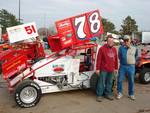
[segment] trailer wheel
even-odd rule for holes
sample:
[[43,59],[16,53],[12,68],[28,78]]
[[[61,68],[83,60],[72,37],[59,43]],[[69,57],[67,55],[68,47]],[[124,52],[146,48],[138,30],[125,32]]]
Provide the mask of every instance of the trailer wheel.
[[148,68],[143,68],[140,73],[139,78],[140,83],[145,84],[146,84],[150,83],[150,69]]
[[25,80],[21,82],[17,87],[15,93],[15,100],[16,102],[20,107],[27,108],[34,106],[38,103],[41,97],[41,89],[38,84],[31,80]]

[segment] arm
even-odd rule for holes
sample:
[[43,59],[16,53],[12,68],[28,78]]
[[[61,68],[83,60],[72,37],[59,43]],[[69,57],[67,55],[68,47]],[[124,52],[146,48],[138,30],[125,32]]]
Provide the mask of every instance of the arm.
[[102,56],[102,47],[101,47],[98,52],[97,57],[96,66],[96,70],[100,70],[101,66]]
[[135,58],[137,61],[138,57],[138,49],[136,48]]
[[115,69],[118,70],[118,56],[116,48],[115,49]]
[[121,56],[121,45],[118,50],[118,57],[120,60]]

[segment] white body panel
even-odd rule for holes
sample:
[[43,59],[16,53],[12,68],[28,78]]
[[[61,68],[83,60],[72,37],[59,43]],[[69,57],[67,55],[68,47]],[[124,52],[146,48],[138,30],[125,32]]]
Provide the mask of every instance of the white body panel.
[[[35,76],[37,79],[34,79],[35,82],[41,87],[42,93],[48,93],[55,92],[66,91],[75,89],[79,89],[83,86],[85,88],[89,88],[90,86],[90,78],[94,71],[91,71],[79,73],[79,69],[80,59],[74,59],[70,57],[65,56],[65,57],[58,59],[50,63],[35,71]],[[46,77],[63,76],[66,75],[67,77],[67,84],[69,85],[64,86],[61,90],[57,85],[44,81],[38,79],[38,78],[42,77]],[[35,69],[40,66],[52,60],[53,59],[43,59],[32,66],[32,69]],[[53,71],[53,67],[56,65],[60,65],[64,67],[64,71],[57,73]]]
[[[34,81],[41,87],[42,93],[48,93],[65,91],[77,89],[88,88],[90,88],[90,79],[94,72],[95,72],[96,68],[97,52],[98,54],[99,48],[102,46],[97,46],[97,50],[96,48],[94,55],[95,53],[94,63],[91,65],[94,67],[92,71],[79,72],[80,64],[80,62],[84,62],[81,60],[83,60],[80,55],[80,53],[75,57],[74,58],[70,56],[64,56],[60,58],[56,59],[56,57],[54,58],[46,58],[32,65],[31,70],[28,67],[28,69],[23,72],[18,76],[17,76],[12,80],[10,82],[11,86],[12,86],[22,79],[25,76],[29,74],[32,69],[33,71],[35,71],[25,78],[26,79],[32,76],[36,76],[35,77]],[[60,67],[64,70],[59,71],[53,70],[57,67]]]
[[[13,79],[9,81],[9,85],[12,86],[13,86],[20,81],[21,81],[24,76],[30,72],[30,68],[27,68],[24,72],[20,74]],[[28,77],[28,78],[32,76],[33,76],[32,72]]]

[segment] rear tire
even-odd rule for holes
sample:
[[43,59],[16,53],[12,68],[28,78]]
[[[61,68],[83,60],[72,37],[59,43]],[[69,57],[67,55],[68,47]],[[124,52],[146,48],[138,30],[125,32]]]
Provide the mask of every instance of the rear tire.
[[19,105],[20,107],[27,108],[32,107],[36,105],[39,101],[41,97],[41,89],[39,85],[33,81],[31,80],[25,80],[21,82],[17,87],[15,91],[15,100],[18,106]]
[[140,83],[145,84],[146,84],[150,83],[150,68],[143,68],[140,73],[139,78]]
[[98,75],[95,73],[91,76],[90,81],[90,89],[95,92],[96,92],[96,88],[98,80]]
[[2,72],[2,62],[0,62],[0,75]]

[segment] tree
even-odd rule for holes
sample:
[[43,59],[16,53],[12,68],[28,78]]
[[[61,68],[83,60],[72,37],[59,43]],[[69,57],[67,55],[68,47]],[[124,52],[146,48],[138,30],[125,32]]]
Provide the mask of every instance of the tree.
[[6,32],[6,28],[9,27],[21,24],[14,15],[8,12],[7,10],[3,9],[1,10],[0,11],[0,24],[2,27],[2,33],[5,33]]
[[105,35],[107,32],[115,33],[116,31],[115,30],[115,26],[112,22],[107,20],[108,19],[102,18],[102,21],[104,32]]
[[122,29],[120,29],[122,35],[131,35],[133,31],[134,32],[137,32],[138,30],[138,25],[136,25],[136,21],[135,20],[130,17],[132,16],[128,16],[123,20],[123,24],[121,25]]

